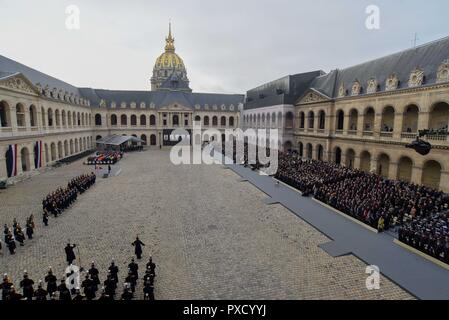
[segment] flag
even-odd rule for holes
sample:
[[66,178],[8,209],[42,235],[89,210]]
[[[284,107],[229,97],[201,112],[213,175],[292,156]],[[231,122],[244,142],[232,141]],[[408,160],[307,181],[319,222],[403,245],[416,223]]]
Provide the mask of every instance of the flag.
[[12,177],[17,175],[17,144],[13,144],[15,145],[9,145],[6,155],[7,173],[8,177]]

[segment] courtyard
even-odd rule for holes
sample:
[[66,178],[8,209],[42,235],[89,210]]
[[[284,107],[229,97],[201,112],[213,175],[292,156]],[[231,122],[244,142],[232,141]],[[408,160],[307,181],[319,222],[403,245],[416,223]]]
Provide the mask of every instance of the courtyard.
[[[413,299],[411,295],[382,276],[380,290],[367,290],[365,284],[367,276],[365,263],[353,256],[332,257],[317,246],[331,240],[280,205],[268,205],[264,203],[266,195],[247,182],[241,182],[238,175],[220,165],[190,165],[174,166],[169,160],[169,152],[165,150],[148,150],[144,152],[127,154],[114,170],[118,175],[106,179],[98,178],[96,185],[79,197],[75,205],[57,218],[50,217],[49,227],[43,227],[41,220],[41,200],[48,192],[65,185],[74,176],[92,171],[93,167],[83,165],[81,160],[71,164],[52,169],[0,192],[0,223],[11,225],[14,217],[23,225],[30,214],[35,214],[36,225],[35,238],[26,242],[24,247],[18,247],[16,255],[10,256],[5,247],[0,258],[0,272],[9,274],[18,288],[24,269],[36,283],[45,276],[50,265],[59,279],[64,275],[65,261],[64,247],[69,239],[78,246],[79,251],[77,263],[86,269],[93,260],[100,271],[100,280],[105,281],[107,267],[113,259],[119,267],[119,295],[127,272],[127,266],[134,254],[131,244],[137,234],[145,244],[143,258],[140,262],[140,277],[150,254],[156,264],[155,297],[159,299]],[[142,298],[142,282],[140,278],[135,297]]]

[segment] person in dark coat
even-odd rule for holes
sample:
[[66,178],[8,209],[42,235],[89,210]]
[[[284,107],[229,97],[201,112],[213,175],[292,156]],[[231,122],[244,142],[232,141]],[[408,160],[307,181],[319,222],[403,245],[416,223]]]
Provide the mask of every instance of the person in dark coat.
[[16,246],[15,240],[10,231],[5,237],[5,242],[8,248],[11,255],[13,255],[15,254]]
[[117,287],[117,285],[116,283],[110,274],[108,274],[107,278],[104,282],[105,294],[110,297],[111,300],[113,300],[116,292],[115,291]]
[[34,230],[33,229],[32,225],[30,221],[28,221],[26,225],[26,232],[28,239],[32,239],[33,237]]
[[61,279],[61,283],[58,287],[59,295],[59,300],[64,301],[71,301],[72,299],[70,291],[67,287],[64,279]]
[[47,299],[48,291],[44,289],[43,289],[42,285],[42,281],[39,281],[38,288],[34,293],[34,295],[36,299],[36,301],[46,301]]
[[84,290],[84,294],[87,300],[92,300],[95,298],[96,294],[95,295],[96,290],[95,289],[95,284],[94,282],[90,277],[88,273],[85,277],[85,279],[82,283],[81,286]]
[[151,282],[147,282],[145,285],[143,290],[144,294],[144,300],[155,300],[154,295],[154,288],[152,284],[149,283]]
[[44,211],[43,216],[43,224],[46,226],[48,226],[49,216],[47,211]]
[[11,290],[11,289],[13,286],[13,284],[6,273],[5,273],[3,277],[3,281],[0,285],[0,289],[2,290],[2,301],[4,301],[8,300]]
[[33,289],[34,282],[33,280],[29,278],[27,272],[25,272],[23,278],[23,279],[20,283],[20,287],[22,288],[23,292],[23,297],[27,299],[28,300],[32,300],[32,299],[34,295],[34,287]]
[[115,264],[114,260],[113,260],[108,270],[112,280],[117,284],[118,282],[118,275],[119,269]]
[[74,251],[74,249],[76,246],[75,244],[71,245],[69,242],[65,248],[66,258],[66,259],[69,265],[73,264],[72,263],[76,258]]
[[52,269],[50,266],[47,276],[45,276],[44,280],[47,284],[47,291],[50,296],[52,296],[52,294],[58,290],[57,281],[57,279],[55,275],[53,274]]
[[152,270],[151,271],[155,274],[155,272],[156,264],[153,262],[152,257],[150,257],[148,263],[146,264],[147,270],[148,268]]
[[132,273],[136,280],[138,279],[138,269],[139,267],[137,263],[136,264],[134,259],[131,259],[131,263],[128,266],[129,269]]
[[99,274],[99,270],[95,267],[94,261],[92,261],[91,267],[88,271],[89,274],[94,283],[94,285],[95,293],[98,289],[98,285],[100,284]]
[[12,286],[10,290],[10,293],[8,297],[7,301],[19,301],[23,299],[23,296],[21,294],[17,293],[14,286]]
[[142,247],[146,245],[140,240],[138,236],[137,236],[135,241],[131,244],[135,247],[135,253],[137,257],[137,259],[141,259],[142,253],[143,252]]

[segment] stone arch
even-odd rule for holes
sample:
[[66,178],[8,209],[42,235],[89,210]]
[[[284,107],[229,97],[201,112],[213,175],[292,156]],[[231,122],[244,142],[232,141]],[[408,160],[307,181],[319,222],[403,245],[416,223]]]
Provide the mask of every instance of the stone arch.
[[137,126],[137,116],[133,114],[132,116],[131,114],[130,121],[131,126]]
[[140,118],[140,125],[142,126],[146,126],[147,119],[145,115],[141,115]]
[[67,116],[68,126],[72,126],[72,114],[69,110],[67,113]]
[[94,121],[96,126],[101,126],[102,124],[102,119],[101,114],[97,113],[96,115],[95,113],[95,119]]
[[213,116],[212,121],[212,125],[214,126],[218,126],[218,117],[217,116]]
[[367,172],[370,172],[371,170],[371,154],[367,151],[363,151],[360,155],[360,170]]
[[226,117],[224,116],[222,116],[220,120],[220,125],[223,126],[221,127],[226,126],[227,120],[226,122]]
[[207,116],[204,116],[203,120],[204,124],[204,126],[209,126],[209,116],[205,115]]
[[405,133],[417,133],[418,131],[419,112],[419,108],[416,104],[411,104],[406,106],[403,113],[403,117],[402,132]]
[[140,138],[143,142],[142,145],[147,145],[147,136],[144,134],[142,134]]
[[324,149],[322,145],[320,144],[319,143],[316,147],[316,159],[320,161],[323,161],[324,157]]
[[340,109],[340,110],[337,111],[336,116],[336,130],[342,131],[344,128],[344,120],[345,114],[344,116],[344,111]]
[[309,129],[313,129],[314,128],[315,116],[314,112],[313,111],[309,111],[308,114],[308,127]]
[[16,106],[16,122],[18,127],[26,127],[25,116],[25,108],[23,104],[22,103],[18,103]]
[[6,101],[2,100],[1,102],[0,100],[0,127],[11,127],[11,123],[10,110],[9,104]]
[[407,182],[411,182],[412,181],[412,177],[413,163],[412,159],[406,156],[402,156],[399,160],[398,164],[398,168],[397,179],[403,181]]
[[231,116],[229,118],[229,126],[233,127],[235,124],[234,118],[235,117]]
[[33,103],[29,108],[30,122],[30,126],[32,127],[36,127],[38,126],[37,119],[37,109],[35,105]]
[[60,119],[60,113],[59,109],[55,109],[55,116],[54,114],[55,119],[55,123],[56,127],[60,127],[61,124]]
[[305,114],[304,112],[300,112],[299,117],[299,127],[300,129],[304,129],[305,127]]
[[374,131],[375,111],[373,107],[368,107],[365,109],[364,116],[364,124],[363,131],[368,132],[372,132]]
[[69,151],[69,147],[68,142],[66,139],[64,142],[64,153],[65,157],[69,156],[70,155]]
[[311,143],[308,143],[306,146],[306,156],[308,159],[312,159],[313,157],[313,147]]
[[287,140],[284,144],[284,150],[288,151],[292,149],[292,142],[288,140],[288,142]]
[[289,111],[288,111],[285,116],[285,128],[289,129],[293,128],[294,124],[294,116],[293,112]]
[[79,153],[79,143],[78,139],[75,139],[75,153]]
[[127,115],[123,114],[122,113],[121,118],[120,124],[123,126],[127,126]]
[[333,159],[335,164],[341,165],[342,157],[342,149],[338,146],[334,148],[334,159]]
[[57,154],[56,145],[53,141],[50,146],[51,160],[51,161],[55,161],[57,158]]
[[70,149],[70,155],[73,155],[74,153],[74,144],[73,139],[70,139],[69,145]]
[[63,146],[61,141],[59,141],[57,145],[58,159],[62,159],[64,157],[63,152]]
[[349,130],[353,131],[357,131],[358,127],[358,110],[356,109],[351,109],[349,115]]
[[384,132],[394,132],[395,110],[393,106],[385,106],[382,112],[381,121],[381,131]]
[[61,112],[61,122],[63,127],[66,127],[67,126],[66,115],[66,111],[63,109]]
[[21,150],[20,154],[21,156],[21,167],[23,172],[26,172],[31,170],[31,168],[29,156],[29,151],[27,147],[23,147]]
[[47,123],[49,127],[53,127],[54,126],[53,117],[53,112],[51,108],[48,108],[47,113]]
[[429,123],[429,129],[439,130],[443,130],[447,131],[448,130],[449,118],[449,104],[445,102],[440,102],[433,104],[430,110]]
[[117,119],[117,115],[116,114],[112,114],[110,120],[111,118],[111,126],[116,126],[118,123]]
[[156,146],[157,144],[156,140],[157,142],[156,136],[157,135],[153,134],[151,135],[150,136],[150,145],[152,146]]
[[324,110],[320,110],[319,113],[319,124],[318,129],[323,130],[325,129],[326,115]]
[[150,126],[155,126],[156,124],[156,119],[155,115],[151,114],[153,115],[150,115]]
[[442,168],[441,164],[438,162],[434,160],[428,160],[428,161],[424,163],[422,174],[422,178],[421,180],[423,185],[436,189],[440,189],[441,174]]
[[345,164],[347,168],[354,169],[355,167],[355,153],[354,149],[350,148],[346,150],[345,158],[346,162]]
[[301,158],[304,157],[304,146],[302,142],[298,142],[298,149],[299,155]]
[[388,178],[389,176],[390,157],[386,153],[382,153],[378,156],[377,165],[377,174],[385,178]]

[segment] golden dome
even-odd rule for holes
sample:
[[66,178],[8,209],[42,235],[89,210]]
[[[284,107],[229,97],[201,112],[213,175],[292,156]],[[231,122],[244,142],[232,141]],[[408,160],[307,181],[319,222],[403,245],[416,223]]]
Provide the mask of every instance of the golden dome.
[[157,58],[156,62],[154,67],[157,69],[176,69],[180,70],[185,71],[185,68],[183,60],[175,53],[173,52],[165,52]]
[[183,61],[175,52],[174,39],[171,32],[171,22],[169,25],[169,33],[166,39],[165,52],[160,55],[156,60],[153,70],[153,75],[151,79],[152,90],[157,90],[163,82],[169,78],[173,73],[182,80],[188,83],[187,72]]

